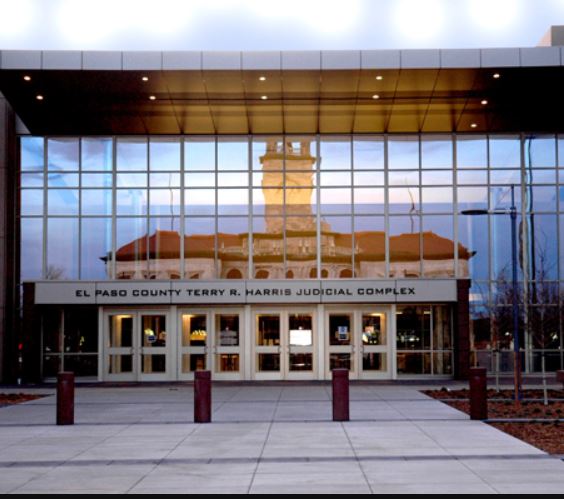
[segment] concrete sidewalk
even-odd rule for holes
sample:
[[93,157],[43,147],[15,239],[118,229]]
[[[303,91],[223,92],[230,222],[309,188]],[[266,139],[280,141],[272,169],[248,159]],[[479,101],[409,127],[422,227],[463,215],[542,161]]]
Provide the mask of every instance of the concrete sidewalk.
[[76,427],[55,427],[55,397],[0,410],[0,493],[324,493],[561,493],[564,489],[564,463],[484,424],[469,421],[467,416],[419,393],[415,388],[400,386],[352,386],[352,423],[331,423],[330,387],[326,385],[264,386],[233,386],[219,385],[214,387],[214,425],[193,425],[192,388],[185,386],[167,386],[116,388],[81,388],[77,390]]

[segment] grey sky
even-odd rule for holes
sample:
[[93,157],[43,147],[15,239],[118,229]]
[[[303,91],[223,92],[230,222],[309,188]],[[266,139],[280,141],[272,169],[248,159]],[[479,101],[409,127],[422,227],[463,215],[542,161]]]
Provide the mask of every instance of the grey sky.
[[191,50],[279,50],[421,48],[535,46],[551,24],[564,24],[564,0],[158,0],[0,0],[0,49]]

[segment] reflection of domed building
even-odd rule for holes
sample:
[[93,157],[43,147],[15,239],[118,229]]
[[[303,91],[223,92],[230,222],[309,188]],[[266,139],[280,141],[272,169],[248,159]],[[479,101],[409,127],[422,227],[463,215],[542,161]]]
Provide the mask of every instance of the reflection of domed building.
[[[337,233],[324,221],[320,221],[322,266],[320,276],[317,270],[317,218],[312,209],[316,158],[311,155],[311,142],[306,140],[296,143],[289,142],[282,144],[274,140],[268,143],[266,154],[260,158],[263,172],[262,187],[265,203],[264,209],[265,231],[252,234],[252,248],[254,275],[249,276],[249,250],[251,246],[249,234],[217,234],[217,275],[222,279],[300,279],[327,278],[331,279],[358,278],[383,279],[387,277],[386,264],[386,236],[384,232]],[[185,236],[183,242],[178,232],[158,231],[149,237],[143,237],[118,249],[116,255],[116,274],[119,279],[150,279],[165,280],[181,278],[181,256],[184,257],[186,279],[216,280],[215,235]],[[405,234],[389,238],[390,278],[421,278],[421,259],[425,277],[455,278],[455,245],[452,241],[430,232]],[[468,261],[472,256],[464,246],[458,245],[459,277],[468,277]]]

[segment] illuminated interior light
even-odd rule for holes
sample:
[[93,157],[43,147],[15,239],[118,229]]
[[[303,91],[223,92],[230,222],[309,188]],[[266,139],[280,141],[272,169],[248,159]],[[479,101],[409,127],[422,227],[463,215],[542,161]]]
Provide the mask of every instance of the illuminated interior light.
[[499,79],[501,78],[501,74],[499,73],[495,73],[493,76],[494,79]]
[[31,76],[27,75],[22,78],[27,82],[30,82],[32,80]]
[[264,76],[262,76],[258,79],[262,82],[264,82],[268,79]]
[[152,95],[148,98],[152,101],[155,101],[157,99],[156,96]]
[[377,81],[381,81],[385,78],[383,76],[379,75],[377,77],[376,75],[376,79]]
[[482,100],[481,103],[483,106],[487,106],[489,103],[489,101],[487,100]]
[[374,100],[378,100],[380,99],[380,95],[376,95],[378,94],[374,95],[373,95],[372,99]]
[[147,82],[149,81],[149,77],[145,76],[143,78],[142,76],[142,80],[143,82]]
[[44,100],[44,96],[42,95],[37,95],[36,98],[38,101],[42,101]]
[[471,128],[475,129],[478,128],[478,124],[476,123],[472,123],[471,126]]
[[264,101],[265,101],[269,99],[268,96],[265,95],[260,98]]

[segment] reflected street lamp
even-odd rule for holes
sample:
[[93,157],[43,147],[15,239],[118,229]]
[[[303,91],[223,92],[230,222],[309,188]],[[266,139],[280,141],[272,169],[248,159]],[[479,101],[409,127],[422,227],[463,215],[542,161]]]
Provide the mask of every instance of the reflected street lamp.
[[470,210],[462,211],[461,214],[467,216],[500,215],[510,215],[511,219],[512,245],[512,261],[513,311],[513,330],[514,352],[514,372],[515,400],[517,404],[521,399],[521,362],[520,351],[519,328],[518,264],[517,247],[517,210],[515,200],[515,185],[511,185],[511,207],[507,210]]

